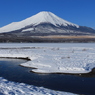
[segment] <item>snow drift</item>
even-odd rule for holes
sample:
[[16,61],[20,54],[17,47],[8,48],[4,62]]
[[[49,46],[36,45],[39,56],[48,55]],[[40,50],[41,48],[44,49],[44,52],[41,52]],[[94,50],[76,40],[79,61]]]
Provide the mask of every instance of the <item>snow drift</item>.
[[37,87],[32,85],[28,85],[23,83],[18,83],[9,81],[1,77],[0,78],[0,95],[76,95],[78,94],[68,93],[69,92],[56,91],[48,89],[41,87]]

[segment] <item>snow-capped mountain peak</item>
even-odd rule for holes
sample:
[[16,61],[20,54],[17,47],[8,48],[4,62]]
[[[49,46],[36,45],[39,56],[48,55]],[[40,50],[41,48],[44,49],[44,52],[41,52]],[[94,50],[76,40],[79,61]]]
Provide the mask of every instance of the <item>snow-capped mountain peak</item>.
[[60,25],[66,26],[70,25],[68,26],[74,26],[78,28],[79,28],[79,26],[70,22],[67,21],[61,18],[50,12],[43,11],[41,12],[40,12],[37,14],[33,16],[19,22],[14,22],[5,26],[0,28],[0,32],[3,33],[4,32],[8,32],[20,29],[25,27],[31,25],[35,26],[42,23],[50,23],[56,26],[62,26]]
[[[40,12],[37,14],[29,18],[31,21],[32,19],[32,23],[36,25],[42,23],[43,22],[47,22],[52,24],[56,26],[58,25],[62,25],[66,26],[69,25],[78,27],[78,25],[76,25],[65,20],[61,18],[50,12],[43,11],[41,12]],[[28,20],[28,19],[27,18],[27,20]]]

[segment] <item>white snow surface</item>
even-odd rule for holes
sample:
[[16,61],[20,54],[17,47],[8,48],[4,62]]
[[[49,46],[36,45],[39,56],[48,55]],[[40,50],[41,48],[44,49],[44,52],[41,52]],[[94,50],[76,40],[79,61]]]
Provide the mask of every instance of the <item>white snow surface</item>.
[[31,31],[35,29],[33,28],[30,28],[22,30],[22,32]]
[[27,57],[32,60],[31,61],[27,61],[26,63],[21,64],[22,66],[29,67],[38,68],[36,69],[32,69],[30,70],[36,73],[87,73],[91,71],[95,66],[95,48],[93,47],[63,47],[59,46],[53,47],[41,47],[43,46],[37,47],[37,46],[35,47],[16,47],[18,48],[14,47],[10,48],[11,47],[3,48],[5,47],[0,48],[0,57],[8,57],[12,58],[10,57],[17,58],[27,58]]
[[23,83],[18,83],[9,81],[1,77],[0,78],[0,95],[76,95],[78,94],[68,93],[69,92],[56,91],[48,89],[41,87],[37,87],[32,85],[28,85]]
[[67,21],[61,18],[50,12],[42,11],[43,12],[39,12],[39,13],[28,18],[19,22],[14,22],[5,26],[0,28],[0,33],[8,32],[20,29],[30,25],[34,25],[35,26],[41,23],[50,23],[56,26],[60,26],[61,25],[66,26],[71,25],[69,26],[74,26],[78,28],[79,28],[79,26],[70,22]]

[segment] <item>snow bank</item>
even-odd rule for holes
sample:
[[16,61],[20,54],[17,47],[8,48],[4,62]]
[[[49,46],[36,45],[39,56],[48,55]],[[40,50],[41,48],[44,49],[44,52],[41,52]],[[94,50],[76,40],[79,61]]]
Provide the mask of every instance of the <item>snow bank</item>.
[[1,77],[0,78],[0,95],[77,95],[75,94],[64,92],[51,90],[41,87],[37,87],[32,85],[28,85],[23,83],[19,83],[11,82]]
[[0,57],[4,57],[19,58],[27,58],[27,57],[32,60],[31,61],[27,61],[26,63],[21,64],[21,66],[37,68],[38,69],[32,69],[30,70],[36,73],[87,73],[91,71],[95,66],[95,49],[94,47],[90,48],[92,47],[74,47],[70,48],[70,47],[65,48],[59,47],[29,47],[25,48],[21,47],[22,48],[18,47],[20,48],[1,48],[0,51]]

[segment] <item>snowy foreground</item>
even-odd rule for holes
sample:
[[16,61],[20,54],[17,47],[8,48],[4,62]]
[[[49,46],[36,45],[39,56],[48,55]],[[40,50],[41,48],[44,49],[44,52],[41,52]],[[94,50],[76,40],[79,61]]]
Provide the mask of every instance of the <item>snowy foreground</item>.
[[[30,70],[36,73],[87,73],[91,71],[95,66],[95,48],[93,47],[64,47],[64,48],[59,46],[53,47],[47,47],[49,46],[43,47],[38,47],[40,46],[32,47],[17,47],[19,46],[11,47],[1,47],[0,45],[0,57],[17,58],[28,58],[31,60],[24,63],[20,65],[27,67],[30,67],[37,68],[35,69],[30,68],[32,69]],[[11,82],[1,77],[0,78],[0,95],[75,95],[75,94],[64,92],[57,91],[51,90],[41,87],[37,87],[32,85],[28,85],[23,83],[19,83]]]
[[67,48],[63,47],[65,48],[59,47],[19,47],[15,48],[0,48],[0,57],[21,58],[28,58],[31,60],[26,62],[27,63],[22,63],[21,66],[36,68],[37,69],[32,69],[30,70],[36,73],[87,73],[91,71],[95,66],[95,49],[93,46],[92,48],[88,47],[87,48],[83,47],[74,47],[70,48],[70,47]]
[[0,77],[0,95],[77,95],[75,94],[64,92],[51,90],[41,87],[37,87],[32,85],[28,85],[23,83],[19,83],[11,82],[5,79]]

